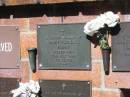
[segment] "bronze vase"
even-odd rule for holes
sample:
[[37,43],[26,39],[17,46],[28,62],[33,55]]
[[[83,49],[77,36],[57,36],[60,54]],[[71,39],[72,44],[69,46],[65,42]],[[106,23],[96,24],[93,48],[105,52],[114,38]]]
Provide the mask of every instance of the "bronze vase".
[[109,69],[110,65],[109,67],[110,63],[110,56],[111,48],[105,48],[107,49],[102,49],[102,55],[104,68],[105,74],[108,75],[109,73]]
[[30,66],[32,71],[35,72],[36,70],[36,61],[37,49],[35,48],[29,48],[28,50],[29,60]]

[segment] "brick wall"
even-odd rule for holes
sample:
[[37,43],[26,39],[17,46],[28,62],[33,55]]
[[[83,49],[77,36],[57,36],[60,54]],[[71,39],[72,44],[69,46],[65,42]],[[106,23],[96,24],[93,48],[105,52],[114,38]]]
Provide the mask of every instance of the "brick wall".
[[105,76],[103,67],[102,60],[101,52],[99,47],[94,48],[94,47],[93,43],[91,46],[92,60],[92,70],[90,71],[84,71],[52,70],[37,70],[35,74],[31,72],[28,60],[27,48],[32,47],[37,47],[37,29],[36,31],[37,24],[47,24],[68,23],[84,23],[94,18],[99,14],[109,10],[113,10],[111,11],[120,13],[121,22],[129,22],[130,20],[130,13],[129,8],[130,10],[129,4],[125,2],[120,2],[123,0],[121,0],[117,2],[102,2],[80,3],[70,3],[66,4],[44,5],[40,5],[24,6],[0,7],[0,12],[3,14],[0,14],[0,25],[18,25],[19,27],[20,38],[21,42],[20,41],[21,53],[21,65],[20,70],[0,70],[0,75],[4,77],[20,77],[23,83],[31,79],[37,80],[40,79],[55,79],[76,80],[88,80],[92,81],[92,97],[128,97],[129,93],[127,92],[130,87],[130,73],[128,72],[112,72],[111,67],[110,70],[110,74]]

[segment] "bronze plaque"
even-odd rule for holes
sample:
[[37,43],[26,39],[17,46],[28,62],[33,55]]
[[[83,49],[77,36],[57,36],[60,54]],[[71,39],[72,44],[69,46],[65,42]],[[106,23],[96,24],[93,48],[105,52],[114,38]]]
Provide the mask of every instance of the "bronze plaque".
[[39,25],[38,28],[38,58],[39,68],[42,69],[86,69],[90,70],[91,68],[91,50],[90,41],[86,39],[86,35],[83,31],[84,24],[51,24],[49,25]]
[[18,29],[18,27],[14,26],[0,26],[0,68],[17,68],[19,67],[20,55],[20,45],[19,47],[20,41],[20,37],[19,39],[20,35]]
[[92,92],[91,86],[91,82],[87,81],[76,81],[72,80],[74,81],[66,80],[41,80],[40,82],[41,92],[40,97],[91,97],[91,90]]
[[16,78],[0,78],[0,97],[13,97],[10,93],[10,92],[12,89],[16,89],[18,86],[18,82]]
[[122,22],[124,23],[120,23],[120,32],[116,35],[112,37],[112,70],[115,71],[130,71],[130,23],[128,22]]

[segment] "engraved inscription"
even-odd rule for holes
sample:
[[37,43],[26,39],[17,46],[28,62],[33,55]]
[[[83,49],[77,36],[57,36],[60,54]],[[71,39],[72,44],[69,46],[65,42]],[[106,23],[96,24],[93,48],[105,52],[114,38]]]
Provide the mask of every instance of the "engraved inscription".
[[90,65],[91,62],[89,61],[91,60],[90,55],[90,41],[86,39],[86,35],[82,32],[83,24],[57,24],[53,25],[54,24],[50,25],[41,25],[39,29],[38,27],[38,53],[39,57],[38,60],[39,64],[41,64],[43,65],[38,68],[43,69],[89,69],[92,67],[86,67],[86,65]]
[[130,56],[130,36],[126,36],[125,39],[125,45],[124,43],[125,47],[124,45],[125,52],[124,55],[126,56]]
[[129,66],[130,60],[129,61],[130,57],[130,36],[129,32],[130,30],[130,26],[129,28],[130,23],[121,23],[120,26],[121,30],[120,31],[117,35],[113,36],[112,37],[112,57],[113,71],[130,71],[130,64]]
[[0,42],[0,52],[11,52],[13,48],[12,47],[12,43],[10,42]]
[[129,50],[130,50],[130,36],[126,36],[126,42],[125,40],[126,44],[126,49]]
[[20,61],[20,40],[19,38],[20,34],[18,30],[18,27],[16,26],[0,26],[0,69],[12,69],[17,68],[18,70],[19,66],[20,65],[18,65]]
[[65,65],[73,63],[74,60],[75,62],[75,59],[78,55],[78,51],[77,51],[80,44],[80,37],[74,36],[68,36],[69,34],[68,35],[60,36],[59,35],[55,36],[56,35],[48,37],[47,42],[47,43],[49,46],[49,48],[53,48],[52,49],[48,51],[48,56],[50,57],[52,64],[54,61],[54,63],[62,65]]

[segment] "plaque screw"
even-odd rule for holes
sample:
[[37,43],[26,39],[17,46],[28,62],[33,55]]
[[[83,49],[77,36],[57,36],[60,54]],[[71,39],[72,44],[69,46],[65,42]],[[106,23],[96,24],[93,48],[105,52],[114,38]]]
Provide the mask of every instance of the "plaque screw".
[[89,80],[88,83],[89,84],[90,84]]
[[42,80],[40,80],[40,83],[42,83]]
[[39,64],[40,69],[42,66],[42,64]]
[[16,27],[16,30],[18,30],[18,27]]
[[17,64],[16,67],[19,67],[19,64]]
[[89,65],[86,65],[87,68],[89,68]]
[[114,69],[117,69],[117,66],[113,66]]
[[40,26],[37,27],[40,28]]

